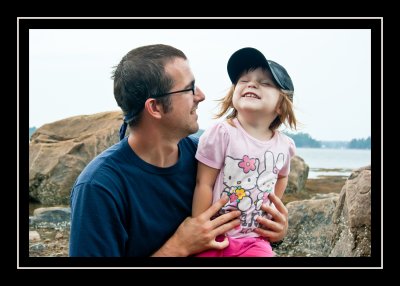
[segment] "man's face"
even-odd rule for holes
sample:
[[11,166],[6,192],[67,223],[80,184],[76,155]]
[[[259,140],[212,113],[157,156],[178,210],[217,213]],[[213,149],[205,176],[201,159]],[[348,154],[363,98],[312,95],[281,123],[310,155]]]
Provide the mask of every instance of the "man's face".
[[172,108],[169,112],[164,114],[165,118],[164,122],[168,127],[171,132],[174,132],[181,137],[185,137],[198,131],[199,127],[197,122],[198,116],[196,112],[198,104],[205,99],[203,92],[196,86],[194,95],[191,89],[195,84],[195,79],[187,60],[181,58],[177,58],[165,65],[166,71],[174,81],[174,85],[169,92],[184,90],[188,90],[181,92],[172,94],[171,97]]

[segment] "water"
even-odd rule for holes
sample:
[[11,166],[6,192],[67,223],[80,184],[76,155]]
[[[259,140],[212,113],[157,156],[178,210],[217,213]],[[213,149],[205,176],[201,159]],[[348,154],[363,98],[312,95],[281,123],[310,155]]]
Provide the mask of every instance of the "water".
[[352,170],[371,164],[371,150],[365,149],[336,149],[314,148],[297,148],[297,155],[303,158],[310,168],[308,178],[317,178],[320,176],[349,176]]

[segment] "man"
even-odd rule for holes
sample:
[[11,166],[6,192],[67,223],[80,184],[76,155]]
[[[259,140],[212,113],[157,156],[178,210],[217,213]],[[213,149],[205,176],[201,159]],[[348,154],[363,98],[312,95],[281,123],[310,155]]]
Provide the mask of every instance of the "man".
[[[71,213],[70,256],[188,256],[209,249],[222,249],[228,245],[228,241],[216,242],[216,237],[239,225],[240,211],[234,211],[210,220],[227,201],[227,198],[222,198],[197,218],[190,218],[197,163],[195,156],[197,140],[188,136],[199,129],[196,111],[198,104],[206,98],[201,90],[195,86],[195,79],[186,57],[182,51],[167,45],[151,45],[137,48],[131,51],[123,58],[114,71],[114,93],[116,101],[125,114],[124,123],[120,130],[122,140],[99,155],[85,168],[76,181],[71,194]],[[287,230],[287,210],[278,198],[272,196],[271,200],[276,208],[263,206],[264,210],[272,215],[272,220],[262,219],[263,235],[273,242],[283,238]],[[129,124],[130,135],[124,139],[127,124]]]

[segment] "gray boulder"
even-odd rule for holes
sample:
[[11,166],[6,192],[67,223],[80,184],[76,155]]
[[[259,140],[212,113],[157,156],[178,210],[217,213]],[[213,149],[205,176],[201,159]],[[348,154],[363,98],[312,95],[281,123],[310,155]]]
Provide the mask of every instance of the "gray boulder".
[[77,177],[83,169],[94,157],[119,140],[119,128],[122,123],[122,112],[117,111],[115,112],[106,112],[89,115],[84,115],[72,117],[44,125],[38,129],[32,136],[29,145],[29,194],[30,198],[46,205],[69,204],[69,197],[71,188]]

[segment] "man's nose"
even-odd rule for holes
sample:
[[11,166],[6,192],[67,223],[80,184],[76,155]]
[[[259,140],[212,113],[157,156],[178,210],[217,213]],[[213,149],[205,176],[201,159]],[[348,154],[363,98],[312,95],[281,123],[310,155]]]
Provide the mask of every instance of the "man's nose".
[[198,102],[204,101],[205,99],[205,95],[201,90],[199,87],[196,87],[195,97],[196,97]]

